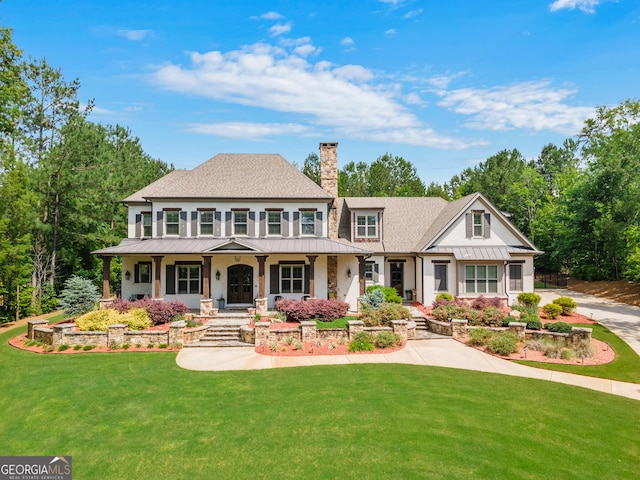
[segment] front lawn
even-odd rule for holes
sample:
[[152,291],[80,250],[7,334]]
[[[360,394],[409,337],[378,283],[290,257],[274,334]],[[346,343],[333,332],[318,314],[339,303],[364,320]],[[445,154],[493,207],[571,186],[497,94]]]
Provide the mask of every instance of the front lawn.
[[640,421],[640,402],[629,399],[551,382],[452,369],[407,365],[377,364],[325,366],[237,372],[196,372],[179,369],[173,353],[130,353],[74,355],[37,355],[10,348],[5,342],[18,332],[14,330],[0,336],[0,412],[0,451],[4,455],[73,455],[74,478],[85,479],[325,478],[422,478],[615,479],[636,478],[640,457],[636,431]]
[[636,383],[640,383],[640,356],[625,342],[601,324],[574,324],[571,326],[578,327],[591,328],[593,338],[604,341],[610,345],[616,353],[616,357],[614,361],[608,364],[592,366],[588,366],[534,362],[525,360],[516,360],[517,363],[540,368],[608,379]]

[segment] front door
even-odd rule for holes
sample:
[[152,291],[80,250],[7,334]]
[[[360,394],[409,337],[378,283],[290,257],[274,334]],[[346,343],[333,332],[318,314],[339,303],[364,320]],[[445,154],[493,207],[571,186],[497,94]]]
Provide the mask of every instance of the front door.
[[390,262],[390,277],[391,287],[395,288],[399,296],[403,297],[403,278],[404,276],[403,271],[403,267],[404,263],[400,262]]
[[247,265],[234,265],[229,267],[228,268],[228,280],[227,303],[232,304],[242,303],[247,304],[253,304],[253,268]]

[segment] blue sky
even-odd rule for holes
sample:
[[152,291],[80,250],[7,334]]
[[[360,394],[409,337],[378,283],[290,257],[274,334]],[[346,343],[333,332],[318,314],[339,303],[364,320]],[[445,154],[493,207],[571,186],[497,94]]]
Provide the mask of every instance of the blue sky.
[[469,166],[473,166],[502,149],[518,148],[527,158],[535,158],[547,143],[561,144],[564,139],[577,134],[596,106],[617,104],[628,98],[637,98],[640,81],[640,5],[638,0],[490,0],[404,1],[400,0],[328,1],[174,1],[5,0],[0,3],[0,23],[14,29],[14,42],[29,56],[46,59],[69,79],[81,79],[80,100],[96,99],[91,121],[128,126],[148,153],[179,168],[192,168],[218,153],[278,153],[299,164],[324,141],[339,141],[339,166],[351,161],[372,161],[387,151],[413,162],[423,180],[442,183]]

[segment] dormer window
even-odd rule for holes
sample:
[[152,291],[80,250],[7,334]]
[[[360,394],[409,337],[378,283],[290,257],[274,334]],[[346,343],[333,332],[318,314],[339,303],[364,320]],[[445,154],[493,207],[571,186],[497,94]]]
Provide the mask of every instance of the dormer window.
[[373,215],[357,215],[357,224],[356,237],[363,237],[376,238],[378,235],[377,220],[377,216]]

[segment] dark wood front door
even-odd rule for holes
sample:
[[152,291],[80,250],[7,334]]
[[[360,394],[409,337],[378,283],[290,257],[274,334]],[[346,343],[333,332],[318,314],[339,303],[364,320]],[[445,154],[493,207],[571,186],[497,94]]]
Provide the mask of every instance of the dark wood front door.
[[404,288],[403,287],[403,269],[404,263],[400,262],[390,262],[390,286],[396,289],[398,295],[402,297]]
[[253,268],[247,265],[235,265],[228,267],[228,277],[227,304],[245,303],[246,304],[253,303]]

